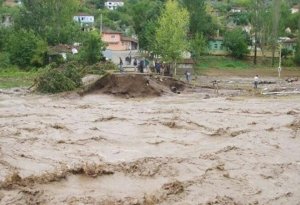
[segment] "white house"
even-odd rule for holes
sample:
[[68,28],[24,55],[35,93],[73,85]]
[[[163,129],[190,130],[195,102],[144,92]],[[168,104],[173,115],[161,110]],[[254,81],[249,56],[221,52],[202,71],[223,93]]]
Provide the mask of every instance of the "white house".
[[291,12],[292,14],[300,12],[299,11],[299,7],[300,6],[296,5],[291,8]]
[[109,0],[105,2],[105,7],[111,10],[114,10],[118,8],[119,7],[125,6],[124,5],[124,4],[123,0]]
[[82,13],[80,13],[76,15],[73,18],[73,20],[80,23],[82,27],[83,26],[92,26],[94,23],[94,16],[88,14]]

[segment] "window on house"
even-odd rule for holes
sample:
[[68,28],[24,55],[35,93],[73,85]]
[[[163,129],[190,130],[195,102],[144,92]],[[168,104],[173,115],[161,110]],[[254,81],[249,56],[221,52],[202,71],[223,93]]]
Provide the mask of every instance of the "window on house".
[[220,46],[220,48],[222,51],[224,47],[223,42]]
[[111,35],[111,38],[115,38],[115,35]]
[[214,44],[214,49],[217,49],[218,48],[218,44]]

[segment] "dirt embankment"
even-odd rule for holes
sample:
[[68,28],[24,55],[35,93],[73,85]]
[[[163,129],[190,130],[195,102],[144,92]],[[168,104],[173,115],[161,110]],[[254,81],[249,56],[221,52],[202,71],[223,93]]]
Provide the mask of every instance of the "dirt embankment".
[[109,74],[99,79],[95,82],[88,86],[82,93],[83,94],[93,93],[98,92],[117,96],[122,97],[130,98],[143,97],[149,97],[160,96],[163,94],[174,92],[172,93],[178,93],[182,92],[185,88],[185,83],[181,81],[171,78],[159,76],[146,75],[140,74]]

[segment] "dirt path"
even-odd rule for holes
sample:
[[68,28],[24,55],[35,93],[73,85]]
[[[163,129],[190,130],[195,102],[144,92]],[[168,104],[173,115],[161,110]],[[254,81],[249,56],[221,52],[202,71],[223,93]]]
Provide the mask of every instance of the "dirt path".
[[191,94],[145,99],[124,99],[95,94],[79,97],[75,95],[66,97],[30,95],[16,95],[1,93],[0,101],[0,204],[96,204],[105,205],[126,204],[131,205],[146,204],[191,204],[299,204],[300,200],[300,96],[277,98],[212,97],[207,99],[205,93]]

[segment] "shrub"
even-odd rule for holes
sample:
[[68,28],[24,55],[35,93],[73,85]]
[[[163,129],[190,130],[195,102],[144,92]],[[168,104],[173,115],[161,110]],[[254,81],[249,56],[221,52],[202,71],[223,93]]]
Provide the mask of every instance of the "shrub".
[[74,64],[69,64],[71,65],[68,65],[64,71],[64,75],[68,78],[72,80],[75,84],[76,87],[78,87],[82,85],[82,83],[81,76],[78,70]]
[[75,64],[67,64],[69,65],[61,66],[58,68],[53,68],[52,66],[48,66],[48,68],[43,72],[41,74],[37,79],[37,90],[43,93],[55,93],[74,90],[75,89],[81,86],[82,84],[81,76],[79,71]]
[[298,42],[298,46],[297,44],[295,55],[294,60],[297,65],[300,65],[300,39]]
[[3,68],[7,68],[11,65],[10,63],[9,54],[6,52],[0,52],[0,69]]
[[102,75],[106,73],[108,72],[106,71],[113,70],[117,70],[117,66],[114,63],[110,62],[100,62],[102,63],[93,64],[95,65],[88,66],[83,69],[83,73],[86,74],[95,74]]
[[46,43],[39,37],[35,35],[33,31],[19,30],[17,31],[12,33],[8,38],[7,46],[7,50],[10,54],[10,61],[14,64],[20,66],[21,68],[25,68],[29,66],[34,64],[39,66],[43,65],[44,61],[44,57],[46,52],[46,47],[47,49]]
[[287,58],[282,61],[282,66],[287,67],[294,67],[296,65],[293,59],[291,58]]
[[240,29],[238,28],[228,32],[225,35],[224,40],[224,44],[228,49],[230,51],[232,56],[236,58],[241,59],[245,57],[245,55],[249,53],[247,42],[247,38],[246,34]]

